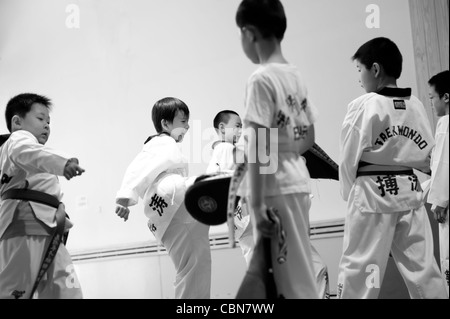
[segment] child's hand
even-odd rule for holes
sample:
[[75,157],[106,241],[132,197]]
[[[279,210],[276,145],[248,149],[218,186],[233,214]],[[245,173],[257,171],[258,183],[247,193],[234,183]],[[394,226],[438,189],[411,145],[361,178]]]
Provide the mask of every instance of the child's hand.
[[432,213],[433,212],[435,220],[436,220],[440,223],[445,223],[447,218],[447,209],[443,207],[435,205],[433,205],[431,209]]
[[115,211],[116,213],[119,217],[124,219],[124,221],[127,221],[130,211],[129,208],[118,204],[116,205],[116,209]]
[[254,211],[254,215],[257,228],[257,229],[261,234],[264,237],[271,237],[275,234],[276,228],[274,222],[271,221],[268,215],[267,209],[266,205],[262,205],[259,207],[253,207]]
[[78,165],[78,160],[74,158],[70,159],[70,161],[69,159],[64,168],[64,177],[68,180],[75,176],[81,175],[81,174],[86,171]]

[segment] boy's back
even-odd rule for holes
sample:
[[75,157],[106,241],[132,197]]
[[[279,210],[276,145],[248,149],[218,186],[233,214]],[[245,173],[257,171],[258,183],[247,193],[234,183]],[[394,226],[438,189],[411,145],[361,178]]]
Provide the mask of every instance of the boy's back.
[[259,67],[250,77],[247,85],[246,108],[243,118],[245,124],[252,122],[267,128],[275,129],[270,131],[271,137],[270,153],[271,161],[275,166],[269,169],[269,173],[266,177],[266,183],[271,186],[266,191],[266,196],[272,196],[280,194],[311,192],[310,177],[304,159],[298,154],[302,141],[306,136],[308,128],[316,121],[318,112],[308,99],[306,86],[303,81],[297,67],[291,64],[271,63]]
[[424,171],[429,171],[429,156],[434,144],[434,139],[424,106],[416,97],[411,95],[411,89],[391,88],[386,88],[376,93],[366,93],[349,104],[347,115],[344,121],[340,140],[345,140],[346,149],[341,151],[340,181],[343,186],[344,199],[347,197],[359,167],[362,171],[365,165],[372,164],[388,166],[396,166]]
[[429,157],[434,141],[424,106],[415,97],[411,96],[411,89],[399,88],[396,83],[402,72],[403,57],[396,44],[388,38],[379,37],[366,42],[356,52],[352,57],[360,74],[360,83],[367,93],[350,103],[342,128],[340,142],[340,161],[339,172],[342,197],[348,202],[344,234],[342,254],[339,267],[338,284],[338,297],[344,299],[378,298],[381,285],[368,285],[367,272],[355,272],[355,269],[371,269],[378,282],[382,283],[389,254],[392,255],[409,291],[411,298],[442,298],[445,294],[445,288],[434,257],[431,229],[426,211],[423,204],[423,193],[413,169],[428,171]]
[[[242,49],[250,61],[260,65],[250,78],[247,84],[245,101],[244,126],[248,134],[248,185],[243,184],[239,194],[248,200],[256,230],[256,242],[260,236],[273,238],[272,253],[273,269],[279,295],[286,298],[319,298],[313,267],[311,247],[309,238],[310,178],[304,159],[301,155],[314,145],[314,124],[317,111],[307,98],[307,91],[295,66],[290,65],[282,54],[281,45],[287,25],[287,21],[282,2],[275,0],[242,0],[236,14],[236,24],[240,28]],[[276,211],[287,236],[276,236],[276,229],[267,212]],[[276,258],[279,254],[285,254],[286,248],[289,253],[286,257]]]

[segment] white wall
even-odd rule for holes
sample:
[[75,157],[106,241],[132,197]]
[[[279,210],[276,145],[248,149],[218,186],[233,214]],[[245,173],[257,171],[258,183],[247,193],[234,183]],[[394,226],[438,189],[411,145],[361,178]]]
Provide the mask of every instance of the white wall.
[[[131,254],[107,258],[93,258],[79,261],[75,254],[74,259],[75,270],[85,299],[173,299],[175,295],[173,284],[175,280],[176,272],[170,257],[164,251],[157,253]],[[241,283],[246,271],[246,265],[240,248],[233,249],[227,245],[213,248],[211,253],[212,259],[211,299],[233,299]]]
[[[164,249],[156,245],[146,245],[140,246],[133,245],[129,246],[123,246],[119,249],[97,253],[84,253],[72,255],[78,279],[78,283],[82,288],[85,299],[174,299],[174,294],[173,284],[176,273],[172,262]],[[227,236],[212,236],[211,241],[212,275],[211,292],[211,299],[234,299],[246,273],[246,264],[239,247],[233,249],[229,247]],[[312,224],[311,231],[312,244],[319,254],[328,271],[330,297],[335,298],[337,294],[338,267],[342,250],[343,228],[344,230],[343,219]],[[322,265],[316,264],[321,269]]]
[[[242,113],[245,82],[255,67],[244,56],[234,18],[240,0],[33,0],[0,0],[0,103],[2,111],[10,97],[23,92],[33,92],[47,95],[53,99],[55,106],[52,114],[52,135],[47,145],[72,153],[86,170],[84,175],[69,182],[61,178],[66,206],[75,226],[71,233],[68,246],[73,252],[153,240],[147,229],[141,205],[135,207],[127,224],[114,215],[114,198],[126,167],[140,149],[146,137],[154,132],[150,112],[155,101],[166,96],[175,96],[185,101],[191,109],[191,130],[183,145],[190,157],[192,174],[201,174],[207,165],[201,161],[201,152],[208,154],[212,118],[221,109],[230,108]],[[350,58],[360,45],[373,37],[386,36],[395,41],[404,55],[404,72],[399,84],[416,89],[415,72],[408,0],[284,0],[289,26],[283,44],[285,55],[289,61],[299,66],[308,84],[310,95],[321,113],[316,129],[317,143],[338,161],[338,138],[347,103],[364,92],[358,82],[358,74]],[[314,199],[311,214],[312,221],[340,218],[345,215],[345,204],[340,197],[338,183],[334,181],[316,181],[314,185]],[[380,10],[380,28],[366,28],[366,6],[376,3]],[[73,12],[65,12],[69,4],[78,5],[80,15],[80,28],[67,28],[66,21]],[[6,125],[0,120],[0,132],[6,132]],[[214,228],[212,232],[224,232],[224,226]]]

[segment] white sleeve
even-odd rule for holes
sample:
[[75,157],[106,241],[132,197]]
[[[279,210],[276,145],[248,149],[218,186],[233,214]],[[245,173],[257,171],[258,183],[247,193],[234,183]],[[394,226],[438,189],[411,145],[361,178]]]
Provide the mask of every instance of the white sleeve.
[[250,121],[264,127],[270,128],[274,117],[275,108],[271,85],[259,75],[254,75],[249,81],[247,85],[245,111],[243,117],[244,124],[248,124]]
[[128,205],[131,206],[137,204],[139,197],[143,198],[147,190],[158,176],[161,173],[168,169],[175,164],[182,162],[182,155],[174,140],[173,143],[169,143],[163,146],[155,147],[155,148],[144,146],[143,150],[137,156],[128,167],[125,173],[120,190],[117,193],[116,198],[116,202],[122,199],[128,199]]
[[[360,116],[356,122],[352,117],[349,117],[344,120],[343,128],[341,133],[340,144],[339,176],[339,178],[342,198],[347,202],[350,191],[356,179],[359,163],[364,149],[368,146],[360,125],[356,125],[358,120],[359,124],[361,120]],[[352,112],[353,116],[356,113]]]
[[436,132],[436,145],[433,151],[432,160],[432,171],[430,189],[427,201],[431,204],[446,208],[449,203],[449,137],[448,122],[446,127],[442,127],[441,122],[439,122]]
[[17,166],[31,174],[46,173],[62,176],[64,175],[64,168],[67,162],[71,158],[64,154],[39,143],[36,140],[30,132],[22,131],[17,131],[11,134],[10,155],[11,161]]

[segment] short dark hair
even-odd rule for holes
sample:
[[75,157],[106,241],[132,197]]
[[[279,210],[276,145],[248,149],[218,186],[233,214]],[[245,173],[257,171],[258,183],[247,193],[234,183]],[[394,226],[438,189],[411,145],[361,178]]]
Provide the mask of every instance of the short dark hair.
[[429,86],[433,86],[436,92],[439,96],[441,98],[443,97],[445,93],[449,93],[450,86],[449,75],[450,71],[446,70],[435,75],[428,81]]
[[184,102],[177,98],[171,97],[167,97],[157,101],[154,105],[152,109],[152,120],[156,129],[157,133],[161,133],[163,130],[161,123],[161,120],[166,120],[172,123],[174,118],[176,115],[177,111],[183,112],[185,116],[189,116],[189,110],[187,106]]
[[219,124],[222,122],[228,123],[231,114],[233,114],[237,116],[239,116],[240,115],[236,112],[231,110],[224,110],[217,113],[218,114],[214,117],[213,124],[214,128],[217,129],[219,128]]
[[273,36],[280,41],[283,39],[287,26],[287,21],[283,5],[279,0],[243,0],[238,7],[236,15],[236,22],[239,28],[242,28],[249,25],[256,27],[261,33],[264,38],[268,38]]
[[7,128],[11,133],[12,125],[11,121],[13,117],[17,115],[23,118],[30,111],[33,104],[38,103],[43,105],[49,109],[51,108],[52,104],[51,100],[45,96],[32,93],[23,93],[11,98],[7,104],[5,112],[5,117]]
[[381,65],[387,75],[398,79],[402,72],[402,68],[403,58],[401,53],[396,44],[388,38],[378,37],[367,42],[360,47],[353,56],[352,61],[357,60],[369,69],[370,69],[375,62]]

